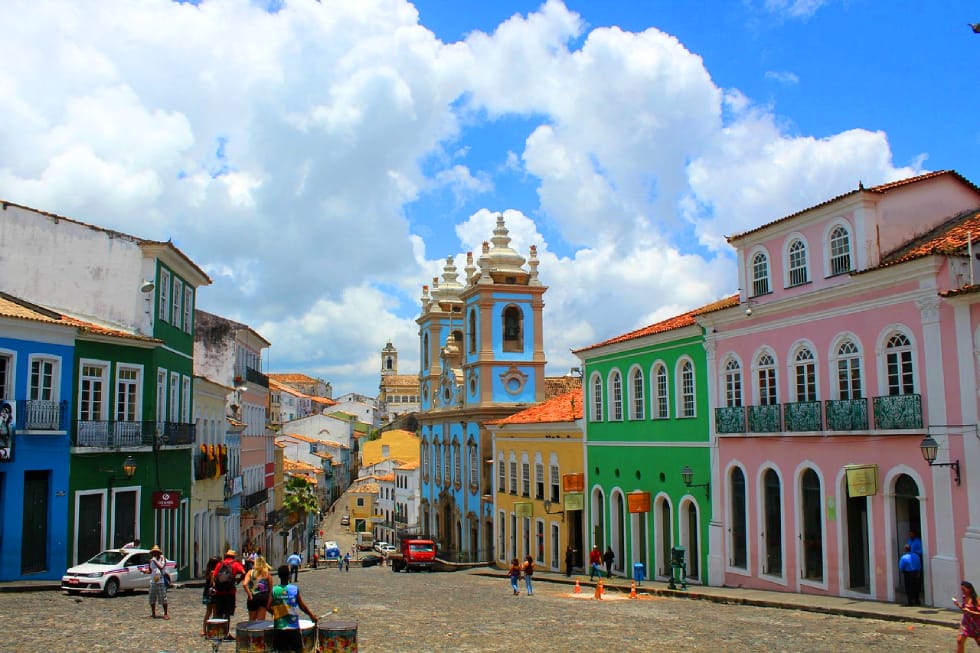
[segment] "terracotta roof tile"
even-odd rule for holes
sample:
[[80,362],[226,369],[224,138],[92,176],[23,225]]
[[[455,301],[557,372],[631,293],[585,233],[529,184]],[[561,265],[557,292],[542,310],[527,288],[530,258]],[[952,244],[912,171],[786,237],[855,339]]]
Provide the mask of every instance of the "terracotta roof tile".
[[883,256],[880,267],[907,261],[931,255],[965,255],[969,240],[980,241],[980,209],[973,209],[954,216],[926,233],[912,239],[899,248]]
[[580,376],[568,375],[567,376],[551,377],[544,378],[545,388],[545,400],[567,393],[573,390],[582,388],[582,380]]
[[101,325],[80,318],[43,307],[6,293],[0,292],[0,316],[16,318],[61,325],[78,329],[79,333],[84,334],[102,335],[162,344],[161,340],[118,328]]
[[980,284],[976,284],[972,285],[968,285],[955,289],[943,292],[940,293],[940,296],[949,298],[950,297],[954,297],[967,295],[980,293]]
[[577,389],[555,397],[542,403],[501,419],[487,421],[486,424],[496,425],[546,423],[573,422],[583,417],[583,389]]

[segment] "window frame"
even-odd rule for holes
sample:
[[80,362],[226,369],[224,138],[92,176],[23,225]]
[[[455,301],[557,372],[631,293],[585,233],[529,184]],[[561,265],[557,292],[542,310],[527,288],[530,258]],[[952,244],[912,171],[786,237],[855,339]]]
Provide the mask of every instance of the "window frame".
[[722,370],[722,388],[724,389],[725,403],[725,407],[740,407],[744,405],[744,383],[742,367],[740,361],[736,358],[732,356],[726,360]]
[[[753,386],[757,405],[779,405],[778,368],[778,360],[771,350],[765,349],[757,353],[753,365]],[[768,358],[768,363],[762,360]]]
[[603,398],[602,394],[603,387],[602,378],[597,372],[593,372],[590,378],[590,398],[590,422],[601,422],[603,417]]
[[814,348],[809,342],[794,346],[790,364],[792,400],[796,402],[808,402],[819,401],[819,389],[817,360]]
[[669,377],[666,364],[662,361],[656,361],[651,369],[651,398],[652,404],[651,419],[658,420],[670,419],[670,386]]
[[746,295],[750,297],[756,297],[772,293],[772,273],[771,258],[768,252],[763,247],[755,250],[750,254],[749,261],[749,270],[751,281],[751,293]]
[[677,399],[676,416],[681,419],[697,418],[697,404],[696,377],[693,360],[685,355],[678,360],[675,381],[677,385],[675,391]]
[[645,419],[645,408],[646,404],[645,389],[645,380],[643,370],[639,365],[634,365],[629,371],[627,385],[629,404],[629,420],[640,421]]
[[[28,388],[27,398],[31,400],[49,401],[56,402],[60,400],[61,357],[42,354],[30,354],[28,364]],[[35,364],[50,365],[49,387],[35,386]],[[36,396],[35,390],[45,390],[49,393],[47,397],[40,396]],[[0,392],[0,397],[5,396]]]
[[846,274],[852,271],[854,263],[852,241],[850,225],[842,220],[831,223],[828,230],[826,240],[826,254],[827,276],[832,277]]
[[609,375],[609,384],[610,388],[609,393],[610,398],[609,415],[609,421],[623,421],[623,392],[622,373],[617,369],[613,369]]
[[[853,337],[848,335],[838,339],[835,343],[833,351],[833,378],[835,395],[838,400],[853,400],[865,398],[865,382],[862,349],[859,342]],[[850,346],[854,350],[842,353],[842,349],[846,346]],[[857,393],[854,392],[855,371],[857,384]]]
[[804,285],[810,282],[808,245],[804,237],[799,234],[795,234],[787,240],[785,252],[786,288],[790,288]]

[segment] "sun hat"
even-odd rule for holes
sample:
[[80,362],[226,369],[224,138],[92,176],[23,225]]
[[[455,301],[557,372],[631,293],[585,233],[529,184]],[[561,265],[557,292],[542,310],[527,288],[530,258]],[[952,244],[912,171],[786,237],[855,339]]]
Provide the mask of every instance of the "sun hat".
[[157,552],[163,553],[158,545],[154,544],[150,549],[150,553]]
[[234,557],[238,554],[237,553],[234,549],[228,549],[225,554],[225,557]]

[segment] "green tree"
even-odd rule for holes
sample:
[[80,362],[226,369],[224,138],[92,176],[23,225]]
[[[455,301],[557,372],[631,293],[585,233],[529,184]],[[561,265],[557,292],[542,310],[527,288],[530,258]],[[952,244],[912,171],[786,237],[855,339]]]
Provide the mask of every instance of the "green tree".
[[319,512],[319,502],[313,484],[301,477],[297,477],[293,476],[288,479],[285,486],[283,504],[284,510],[288,513],[300,513],[305,516],[307,514]]

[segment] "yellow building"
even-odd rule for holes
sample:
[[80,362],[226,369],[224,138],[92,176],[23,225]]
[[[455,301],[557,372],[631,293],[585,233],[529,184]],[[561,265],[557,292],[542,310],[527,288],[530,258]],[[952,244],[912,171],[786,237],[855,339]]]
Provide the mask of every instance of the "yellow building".
[[508,417],[485,423],[492,434],[494,467],[495,560],[498,565],[506,567],[511,559],[533,556],[539,568],[564,572],[566,548],[570,545],[574,552],[574,566],[581,566],[583,545],[584,433],[581,389],[576,389]]
[[346,494],[348,504],[345,511],[350,517],[350,532],[373,532],[373,521],[377,514],[377,504],[380,487],[379,481],[370,477],[369,479],[360,480],[351,485]]
[[402,463],[413,462],[418,462],[420,458],[419,438],[415,433],[408,431],[395,429],[388,431],[382,432],[379,438],[361,443],[360,460],[360,468],[372,468],[382,461],[389,460],[396,460]]

